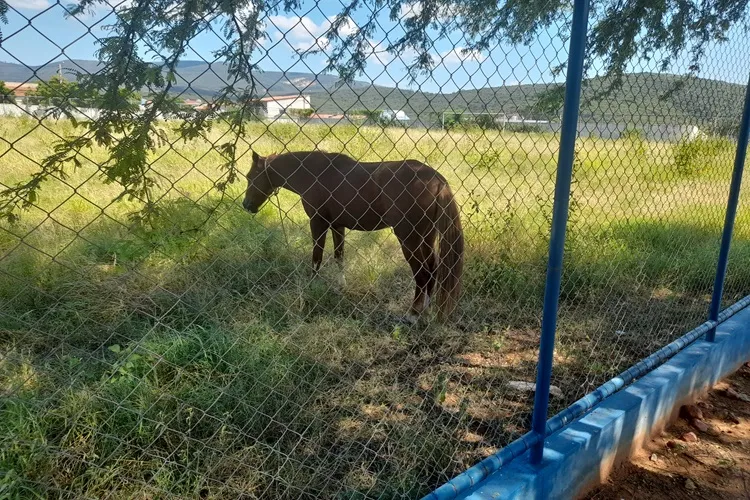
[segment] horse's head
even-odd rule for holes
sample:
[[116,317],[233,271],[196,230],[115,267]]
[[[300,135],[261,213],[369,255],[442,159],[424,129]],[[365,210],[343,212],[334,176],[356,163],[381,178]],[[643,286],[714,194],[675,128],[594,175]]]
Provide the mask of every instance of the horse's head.
[[243,203],[243,207],[248,211],[252,213],[257,213],[260,208],[273,193],[275,189],[271,181],[268,169],[268,164],[278,155],[272,155],[268,157],[261,157],[253,151],[252,156],[252,165],[250,170],[247,175],[248,185]]

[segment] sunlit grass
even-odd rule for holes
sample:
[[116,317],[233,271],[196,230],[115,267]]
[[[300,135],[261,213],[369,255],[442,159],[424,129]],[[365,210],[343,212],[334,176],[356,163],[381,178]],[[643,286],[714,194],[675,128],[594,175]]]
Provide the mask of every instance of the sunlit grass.
[[[318,279],[311,278],[309,224],[297,196],[283,192],[254,217],[240,209],[244,181],[231,186],[224,197],[211,188],[222,175],[222,158],[212,147],[226,131],[217,125],[206,138],[177,143],[156,153],[153,168],[161,176],[159,213],[150,225],[136,224],[127,216],[141,207],[134,201],[112,203],[121,188],[101,182],[94,165],[106,159],[102,149],[86,151],[90,163],[43,187],[38,206],[22,214],[21,222],[0,229],[0,496],[24,498],[36,495],[140,496],[314,498],[418,497],[526,429],[528,398],[506,390],[508,380],[533,380],[557,150],[557,137],[474,130],[459,132],[253,123],[240,144],[242,171],[249,169],[249,147],[261,154],[315,148],[344,152],[362,160],[417,158],[437,168],[449,181],[462,208],[467,247],[463,297],[456,323],[440,326],[428,320],[412,329],[396,324],[413,294],[410,272],[390,231],[347,235],[346,286],[339,284],[336,266],[327,263]],[[617,141],[582,139],[577,147],[554,382],[566,395],[552,404],[558,409],[703,319],[710,291],[733,154],[731,143],[715,140],[679,156],[675,144],[646,142],[633,137]],[[3,119],[0,128],[0,182],[9,186],[26,178],[51,151],[57,137],[75,133],[69,122],[49,123],[46,131],[30,120]],[[749,291],[750,211],[744,204],[739,211],[727,287],[729,301]]]

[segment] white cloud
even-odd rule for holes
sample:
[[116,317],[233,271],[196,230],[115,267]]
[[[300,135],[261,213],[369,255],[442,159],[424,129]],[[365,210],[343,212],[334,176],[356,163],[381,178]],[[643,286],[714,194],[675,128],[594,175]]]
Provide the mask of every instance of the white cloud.
[[50,6],[50,2],[47,0],[8,0],[8,4],[12,7],[19,9],[34,10],[41,10],[45,9]]
[[238,22],[243,26],[250,22],[251,18],[255,11],[255,6],[252,4],[247,4],[247,5],[240,7],[235,13]]
[[[401,4],[399,12],[399,19],[403,20],[406,19],[419,16],[422,12],[423,8],[423,4],[418,1]],[[440,6],[438,7],[437,20],[442,23],[451,23],[459,14],[459,7],[453,4]]]
[[368,61],[374,64],[379,65],[386,66],[394,61],[398,61],[408,65],[410,64],[416,55],[416,52],[409,47],[399,54],[395,55],[387,51],[389,43],[386,41],[377,42],[371,39],[368,39],[370,50],[366,55]]
[[401,19],[409,17],[414,17],[420,15],[423,7],[421,2],[412,2],[408,3],[401,4],[399,14],[399,18]]
[[322,33],[322,26],[317,25],[312,19],[307,16],[300,17],[294,16],[272,15],[269,19],[271,23],[281,31],[294,38],[304,38],[317,35]]
[[307,51],[313,49],[322,48],[322,44],[327,46],[327,41],[321,37],[328,25],[327,19],[320,26],[307,16],[302,17],[292,16],[275,15],[269,17],[269,27],[278,29],[281,38],[293,49],[297,51]]
[[384,41],[378,42],[370,39],[368,41],[371,49],[367,55],[367,59],[372,63],[385,66],[394,59],[393,55],[387,52],[387,45]]
[[474,62],[482,62],[486,58],[479,50],[468,50],[458,47],[440,54],[441,61],[445,64],[458,64],[469,61]]
[[[347,17],[340,27],[338,32],[341,37],[346,37],[358,31],[358,27],[350,17]],[[327,22],[326,29],[328,29],[335,19],[335,16],[331,16]]]
[[[306,16],[301,17],[293,16],[274,15],[269,17],[268,28],[276,28],[278,39],[283,39],[294,50],[303,52],[311,50],[320,50],[324,51],[329,47],[329,42],[324,36],[330,27],[335,17],[327,18],[319,24]],[[340,27],[339,34],[342,38],[357,32],[358,28],[351,18],[347,19]],[[269,36],[274,37],[269,30]]]
[[329,42],[326,38],[322,38],[312,39],[312,38],[307,40],[295,42],[290,42],[290,45],[296,50],[301,52],[305,52],[311,50],[319,50],[324,51],[329,47]]

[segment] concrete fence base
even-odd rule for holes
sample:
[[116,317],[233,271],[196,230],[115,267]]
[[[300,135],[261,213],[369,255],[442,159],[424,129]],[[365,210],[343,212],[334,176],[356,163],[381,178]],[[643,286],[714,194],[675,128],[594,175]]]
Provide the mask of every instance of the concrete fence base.
[[750,307],[719,325],[715,343],[697,341],[639,380],[600,403],[590,412],[547,438],[543,463],[537,466],[530,465],[528,452],[494,473],[459,497],[473,500],[486,499],[571,499],[602,483],[615,465],[626,460],[642,447],[650,437],[661,430],[677,416],[680,406],[697,398],[723,378],[737,370],[743,362],[750,360]]

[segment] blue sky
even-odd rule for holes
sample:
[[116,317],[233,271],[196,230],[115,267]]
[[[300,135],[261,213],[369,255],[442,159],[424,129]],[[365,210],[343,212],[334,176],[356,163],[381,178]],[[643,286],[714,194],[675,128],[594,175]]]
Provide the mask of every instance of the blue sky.
[[[390,21],[386,12],[379,14],[381,25],[392,31],[374,36],[372,40],[373,51],[368,60],[366,74],[360,78],[384,85],[414,88],[418,85],[422,90],[451,92],[460,89],[526,83],[549,82],[555,80],[549,69],[565,59],[565,43],[556,34],[540,36],[531,46],[499,46],[488,52],[479,54],[463,54],[460,49],[467,44],[457,32],[450,39],[437,42],[434,49],[434,59],[440,60],[431,75],[415,85],[408,82],[404,61],[383,51],[389,40],[395,40],[402,32],[401,27]],[[10,0],[9,24],[2,28],[5,38],[0,51],[0,60],[35,65],[62,59],[94,59],[96,37],[105,35],[104,26],[114,19],[110,9],[101,8],[93,15],[77,19],[64,17],[64,8],[54,0]],[[294,14],[277,15],[264,19],[269,36],[255,58],[263,70],[277,70],[317,72],[325,65],[326,56],[322,54],[301,59],[295,50],[312,47],[341,7],[337,2],[321,1],[317,6],[311,2]],[[747,36],[736,35],[729,43],[711,48],[708,55],[705,75],[730,81],[746,82],[748,67]],[[213,59],[212,52],[225,42],[215,33],[203,33],[191,43],[192,52],[186,59]],[[355,13],[348,28],[353,29],[365,16]],[[656,66],[638,64],[638,70],[655,70]],[[408,7],[403,9],[402,16],[414,15]],[[403,58],[408,63],[411,58],[407,53]],[[672,71],[679,72],[685,68],[675,67]]]

